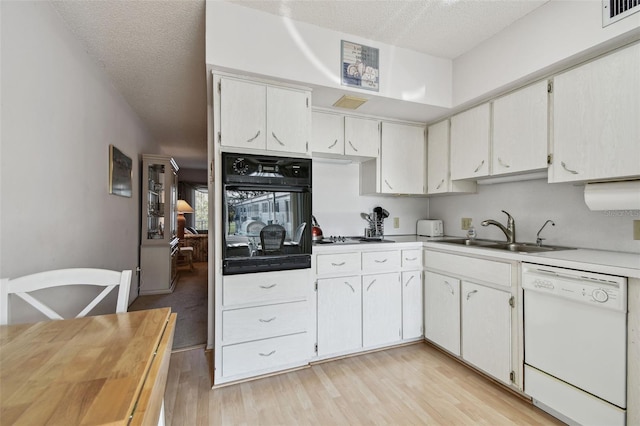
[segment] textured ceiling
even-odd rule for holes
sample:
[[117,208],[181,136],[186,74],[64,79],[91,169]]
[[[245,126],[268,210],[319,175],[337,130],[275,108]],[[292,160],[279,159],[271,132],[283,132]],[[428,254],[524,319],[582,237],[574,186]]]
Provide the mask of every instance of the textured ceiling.
[[[205,0],[51,0],[52,4],[92,57],[100,64],[160,145],[162,154],[172,155],[182,168],[206,168],[207,147],[205,37]],[[233,3],[373,40],[445,58],[455,58],[508,26],[548,0],[398,0],[372,1],[350,0],[286,0],[276,1],[238,0]],[[317,100],[324,94],[318,92]]]

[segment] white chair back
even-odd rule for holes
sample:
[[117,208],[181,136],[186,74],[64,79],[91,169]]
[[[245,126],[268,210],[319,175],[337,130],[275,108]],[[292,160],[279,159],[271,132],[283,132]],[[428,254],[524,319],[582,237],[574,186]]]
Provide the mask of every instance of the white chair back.
[[43,302],[33,297],[30,293],[41,289],[77,285],[90,285],[104,288],[96,297],[77,314],[76,318],[84,317],[94,308],[113,290],[118,286],[118,294],[116,308],[116,313],[122,313],[127,311],[132,272],[131,270],[117,271],[103,269],[83,268],[72,268],[46,271],[12,279],[5,278],[0,281],[0,325],[8,324],[9,312],[9,295],[12,294],[19,297],[25,301],[52,320],[60,320],[64,318]]

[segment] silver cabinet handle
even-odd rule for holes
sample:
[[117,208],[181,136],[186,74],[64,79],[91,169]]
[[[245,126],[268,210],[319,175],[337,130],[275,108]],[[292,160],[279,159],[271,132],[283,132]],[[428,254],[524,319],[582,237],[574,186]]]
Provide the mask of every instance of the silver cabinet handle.
[[332,148],[337,144],[338,140],[337,138],[332,145],[331,143],[330,147],[329,145],[328,148],[330,149]]
[[393,188],[385,178],[384,180],[385,184],[390,188],[388,189],[392,189],[393,191]]
[[345,281],[344,284],[348,286],[352,291],[353,292],[355,293],[355,289],[350,285],[351,284]]
[[407,281],[405,284],[405,287],[407,287],[409,283],[413,280],[415,276],[413,274]]
[[336,267],[343,266],[344,266],[346,262],[342,261],[344,262],[337,263],[333,263],[332,261],[331,265]]
[[274,350],[268,353],[269,354],[261,353],[257,353],[261,356],[266,357],[273,355],[276,351]]
[[282,141],[281,142],[278,138],[275,134],[276,133],[272,132],[272,135],[275,140],[282,146],[286,146],[285,145]]
[[350,140],[348,142],[352,149],[356,152],[358,152],[358,149],[354,146]]
[[452,285],[447,281],[444,281],[444,284],[446,284],[450,291],[452,295],[454,294],[454,290]]
[[274,284],[268,285],[267,286],[259,285],[260,288],[265,289],[270,289],[276,286],[277,285],[275,282]]
[[580,174],[577,171],[569,169],[566,165],[565,162],[562,161],[561,164],[562,167],[567,171],[572,174]]
[[485,160],[482,160],[480,164],[478,165],[474,171],[474,173],[478,172],[480,168],[484,165]]
[[386,263],[388,259],[386,258],[382,260],[380,260],[374,259],[374,262],[377,263]]
[[273,317],[269,319],[264,320],[266,319],[259,319],[259,321],[263,323],[267,323],[271,322],[277,318],[275,317]]
[[436,186],[436,189],[440,189],[440,187],[444,184],[445,180],[443,178],[440,183]]
[[368,292],[370,288],[374,283],[375,283],[377,279],[375,279],[368,285],[367,290]]
[[260,130],[259,130],[254,137],[247,140],[246,142],[252,142],[256,139],[257,139],[260,134]]
[[468,293],[467,294],[466,298],[468,301],[471,296],[473,294],[478,292],[478,290],[473,290]]
[[510,165],[506,163],[504,163],[502,159],[499,157],[498,156],[498,161],[500,165],[506,168],[510,168]]
[[413,261],[417,260],[417,257],[411,258],[406,258],[405,256],[405,260],[408,261]]

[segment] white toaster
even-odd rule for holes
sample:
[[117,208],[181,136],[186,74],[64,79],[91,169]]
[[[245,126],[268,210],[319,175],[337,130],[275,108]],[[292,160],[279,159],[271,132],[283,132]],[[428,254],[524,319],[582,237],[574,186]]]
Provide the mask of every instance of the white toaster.
[[417,236],[423,236],[434,237],[443,236],[443,224],[442,220],[417,220]]

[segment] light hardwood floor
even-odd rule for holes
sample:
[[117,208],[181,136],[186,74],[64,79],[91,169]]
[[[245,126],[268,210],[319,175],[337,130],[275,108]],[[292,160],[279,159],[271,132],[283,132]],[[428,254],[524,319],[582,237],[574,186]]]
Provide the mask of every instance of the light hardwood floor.
[[421,343],[318,364],[311,367],[279,375],[211,390],[208,362],[202,348],[172,354],[165,398],[167,425],[344,425],[377,424],[410,425],[419,424],[440,425],[533,425],[562,423],[427,344]]

